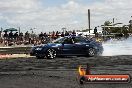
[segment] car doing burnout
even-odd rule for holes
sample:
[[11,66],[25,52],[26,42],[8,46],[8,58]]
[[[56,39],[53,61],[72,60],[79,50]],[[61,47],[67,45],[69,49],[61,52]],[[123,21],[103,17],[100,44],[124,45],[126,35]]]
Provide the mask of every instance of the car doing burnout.
[[31,48],[30,55],[32,56],[36,56],[38,58],[43,58],[45,57],[49,59],[52,59],[56,57],[65,56],[94,56],[102,54],[103,50],[102,43],[96,42],[95,40],[86,38],[85,37],[77,36],[68,36],[66,37],[62,37],[55,40],[51,43],[39,45],[38,46],[34,46]]

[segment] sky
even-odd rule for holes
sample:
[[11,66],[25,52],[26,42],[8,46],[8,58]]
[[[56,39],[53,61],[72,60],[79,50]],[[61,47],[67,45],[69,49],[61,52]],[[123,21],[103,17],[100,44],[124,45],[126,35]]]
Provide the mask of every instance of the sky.
[[88,28],[88,21],[87,10],[90,9],[91,13],[91,28],[102,25],[105,21],[112,21],[113,18],[115,18],[115,22],[120,22],[124,24],[128,24],[129,20],[131,19],[132,13],[132,0],[0,0],[0,27],[2,27],[4,29],[12,27],[18,28],[20,27],[22,31],[31,31],[28,29],[34,29],[34,31],[38,33],[42,31],[43,32],[53,31],[53,30],[57,31],[61,31],[61,28],[65,27],[68,30],[76,30],[80,29],[80,30]]

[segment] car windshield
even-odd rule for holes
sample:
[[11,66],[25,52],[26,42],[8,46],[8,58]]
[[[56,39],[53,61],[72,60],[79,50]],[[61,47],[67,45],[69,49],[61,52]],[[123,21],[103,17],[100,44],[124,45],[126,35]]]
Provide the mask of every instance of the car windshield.
[[65,39],[64,37],[61,37],[57,39],[53,41],[51,42],[53,43],[63,43]]

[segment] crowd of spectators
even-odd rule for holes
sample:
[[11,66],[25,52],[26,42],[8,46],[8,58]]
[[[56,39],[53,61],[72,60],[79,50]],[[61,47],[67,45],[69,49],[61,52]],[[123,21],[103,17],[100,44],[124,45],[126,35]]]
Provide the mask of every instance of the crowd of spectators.
[[66,31],[64,32],[66,33],[57,31],[55,33],[55,31],[47,33],[45,31],[44,33],[42,32],[39,34],[35,34],[34,32],[30,33],[27,31],[26,33],[20,32],[20,33],[12,31],[8,32],[4,31],[6,32],[1,32],[0,30],[0,45],[4,44],[2,45],[6,46],[19,45],[24,45],[35,44],[33,45],[44,44],[50,42],[60,37],[62,37],[72,35],[76,36],[76,32],[74,31],[70,32]]

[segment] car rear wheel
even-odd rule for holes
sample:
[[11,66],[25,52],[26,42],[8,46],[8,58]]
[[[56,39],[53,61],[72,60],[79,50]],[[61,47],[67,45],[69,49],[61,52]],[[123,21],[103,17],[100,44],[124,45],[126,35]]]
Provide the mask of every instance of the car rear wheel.
[[49,59],[54,59],[56,56],[56,51],[53,49],[48,49],[46,52],[46,58]]
[[95,49],[93,48],[89,48],[88,51],[88,56],[91,56],[89,57],[95,56]]

